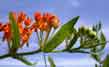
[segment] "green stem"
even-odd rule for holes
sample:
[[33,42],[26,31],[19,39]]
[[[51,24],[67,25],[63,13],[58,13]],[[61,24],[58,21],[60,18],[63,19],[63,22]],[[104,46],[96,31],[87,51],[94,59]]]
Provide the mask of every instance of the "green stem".
[[43,53],[44,63],[45,63],[45,67],[47,67],[47,64],[46,57],[45,53]]
[[38,38],[38,44],[40,47],[41,41],[41,39],[37,30],[36,34]]
[[91,52],[80,50],[74,50],[66,51],[62,50],[58,50],[56,51],[51,52],[54,53],[59,53],[64,52],[75,53],[81,53],[90,54]]
[[42,46],[44,46],[44,45],[48,39],[50,32],[49,30],[46,34],[46,35],[43,42],[42,41]]
[[0,59],[2,59],[12,56],[10,54],[7,54],[0,56]]
[[[21,53],[16,53],[17,56],[23,56],[35,54],[41,52],[41,50],[39,49],[34,51]],[[0,56],[0,59],[5,59],[3,58],[11,57],[11,55],[10,54],[7,54]]]
[[41,52],[41,49],[39,49],[37,50],[29,52],[19,53],[15,54],[19,56],[30,55],[35,54]]
[[40,31],[40,37],[42,43],[43,37],[43,31]]
[[80,50],[72,50],[68,52],[73,53],[81,53],[90,54],[91,52]]
[[[45,50],[43,48],[47,40],[48,40],[49,34],[51,30],[51,27],[50,30],[47,32],[43,42],[42,41],[41,47],[42,45],[42,50]],[[43,52],[44,61],[45,65],[45,67],[47,67],[47,63],[45,53]]]

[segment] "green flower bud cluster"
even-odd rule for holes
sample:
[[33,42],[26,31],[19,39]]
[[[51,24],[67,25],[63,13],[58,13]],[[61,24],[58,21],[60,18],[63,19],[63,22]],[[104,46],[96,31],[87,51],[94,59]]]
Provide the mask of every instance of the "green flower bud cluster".
[[99,39],[98,40],[97,33],[96,32],[91,29],[93,28],[86,28],[83,26],[78,29],[78,33],[80,37],[80,43],[82,47],[87,48],[88,48],[97,44]]
[[79,28],[78,31],[79,35],[82,36],[86,35],[91,38],[92,38],[92,39],[96,37],[97,33],[96,32],[91,29],[93,28],[86,28],[83,26]]

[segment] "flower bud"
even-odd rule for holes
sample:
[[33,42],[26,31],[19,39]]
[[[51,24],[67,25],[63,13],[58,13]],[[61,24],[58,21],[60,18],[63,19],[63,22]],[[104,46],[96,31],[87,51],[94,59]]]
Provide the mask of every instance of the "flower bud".
[[83,26],[78,29],[79,33],[79,35],[84,35],[85,33],[85,27]]
[[31,20],[28,16],[26,20],[25,18],[24,24],[27,26],[29,26],[31,24]]
[[54,29],[58,28],[59,26],[59,19],[55,16],[53,16],[49,18],[48,24],[52,26],[50,27],[54,27]]
[[25,20],[26,16],[27,15],[23,12],[20,12],[18,16],[18,18],[17,22],[21,23],[21,22]]
[[34,16],[35,20],[36,21],[40,21],[42,18],[42,16],[40,12],[35,12]]
[[89,35],[91,38],[95,38],[96,36],[96,32],[94,31],[90,31]]
[[48,13],[44,13],[43,16],[44,21],[49,22],[49,20],[52,16],[52,14]]

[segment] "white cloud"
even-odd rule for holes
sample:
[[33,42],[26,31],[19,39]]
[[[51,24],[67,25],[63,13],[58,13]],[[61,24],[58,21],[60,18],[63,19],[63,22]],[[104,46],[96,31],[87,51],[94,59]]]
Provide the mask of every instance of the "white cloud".
[[77,0],[72,0],[70,1],[72,6],[72,7],[77,8],[80,6],[80,2]]

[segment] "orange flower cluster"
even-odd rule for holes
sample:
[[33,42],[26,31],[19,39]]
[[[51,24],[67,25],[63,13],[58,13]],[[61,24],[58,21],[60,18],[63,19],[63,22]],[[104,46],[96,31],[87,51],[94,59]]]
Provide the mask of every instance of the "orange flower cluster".
[[49,13],[44,13],[43,15],[39,12],[35,12],[34,17],[38,28],[42,31],[48,31],[53,27],[55,30],[59,25],[59,21],[58,17]]
[[[33,31],[34,32],[35,31],[36,33],[38,29],[41,31],[47,31],[45,32],[50,31],[51,28],[53,27],[55,30],[59,25],[59,20],[56,16],[49,13],[44,13],[43,15],[39,12],[35,12],[34,15],[35,22],[33,23],[31,22],[33,22],[31,18],[30,17],[26,15],[27,14],[23,12],[19,12],[18,14],[14,12],[12,12],[14,19],[16,22],[17,23],[20,34],[21,47],[25,44],[27,44],[30,37]],[[3,31],[4,32],[3,41],[6,40],[8,41],[6,42],[10,42],[12,38],[11,26],[10,21],[8,23],[4,24],[0,23],[0,31]]]

